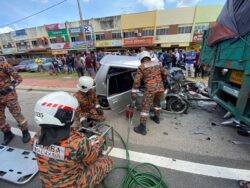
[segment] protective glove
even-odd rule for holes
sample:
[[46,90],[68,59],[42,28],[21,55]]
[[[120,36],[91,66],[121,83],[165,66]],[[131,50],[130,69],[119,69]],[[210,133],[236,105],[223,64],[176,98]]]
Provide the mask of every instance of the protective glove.
[[97,114],[99,115],[103,115],[104,113],[102,109],[100,108],[96,108]]
[[10,93],[14,88],[11,86],[9,86],[4,88],[0,91],[0,95],[3,96],[4,96]]
[[81,122],[82,126],[86,128],[90,127],[89,126],[88,120],[87,119],[83,119]]

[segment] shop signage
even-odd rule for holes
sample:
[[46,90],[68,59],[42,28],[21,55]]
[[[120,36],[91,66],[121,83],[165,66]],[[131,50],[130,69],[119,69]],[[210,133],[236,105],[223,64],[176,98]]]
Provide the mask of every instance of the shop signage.
[[72,42],[71,45],[72,50],[73,49],[82,48],[86,48],[86,43],[88,47],[93,47],[94,43],[93,41],[87,41],[87,43],[85,42],[80,41],[76,42]]
[[82,27],[76,27],[74,28],[69,28],[69,33],[72,34],[79,34],[83,33]]
[[62,36],[67,35],[67,30],[66,29],[62,29],[60,30],[48,31],[48,36],[51,37]]
[[109,47],[122,46],[122,41],[120,40],[105,40],[103,41],[96,41],[96,47]]
[[85,47],[85,43],[83,42],[79,42],[81,41],[77,42],[72,42],[71,44],[71,48],[81,48]]
[[37,51],[41,50],[42,51],[46,50],[48,46],[38,45],[40,46],[33,47],[29,50],[32,51]]
[[125,37],[123,46],[126,47],[134,47],[149,46],[153,45],[153,37],[136,37],[132,38],[126,38]]
[[202,42],[203,38],[203,34],[195,34],[194,33],[192,42]]
[[51,44],[50,46],[52,50],[65,49],[71,48],[70,47],[70,43],[53,43],[55,44]]
[[3,54],[11,54],[16,53],[16,49],[14,48],[3,48],[2,51]]
[[26,40],[27,38],[26,32],[25,29],[21,29],[23,30],[19,30],[11,32],[11,36],[14,42],[15,41]]
[[58,55],[67,54],[68,52],[64,50],[59,50],[61,51],[54,51],[53,50],[52,55]]
[[20,36],[13,36],[15,37],[12,36],[13,41],[17,41],[26,40],[28,39],[26,35],[22,35]]
[[24,52],[28,50],[29,48],[29,46],[18,46],[17,49],[18,52]]
[[17,36],[26,35],[26,33],[25,29],[23,29],[15,31],[15,35]]
[[45,27],[47,31],[51,31],[56,30],[65,29],[65,23],[59,23],[61,24],[57,24],[45,25]]

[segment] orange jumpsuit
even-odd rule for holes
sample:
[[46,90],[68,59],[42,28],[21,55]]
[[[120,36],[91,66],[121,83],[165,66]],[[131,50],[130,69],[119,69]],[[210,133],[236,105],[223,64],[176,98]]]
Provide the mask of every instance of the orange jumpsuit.
[[[6,123],[5,110],[7,106],[10,112],[18,123],[19,128],[23,131],[28,129],[27,126],[27,122],[22,113],[21,114],[21,109],[18,100],[17,94],[15,89],[12,90],[12,91],[5,95],[0,95],[0,129],[2,132],[6,132],[10,131],[10,127],[8,123]],[[15,82],[15,86],[16,86],[22,82],[22,77],[14,70],[12,66],[7,63],[3,62],[0,62],[0,91],[7,87],[10,87],[12,84],[12,77]]]
[[48,147],[37,144],[36,137],[33,141],[33,151],[35,152],[40,174],[40,178],[44,188],[92,188],[96,185],[100,183],[107,174],[111,171],[113,163],[110,157],[106,156],[100,157],[101,146],[98,144],[92,145],[90,141],[85,137],[83,133],[72,130],[69,138],[61,141],[58,144],[52,145]]
[[156,62],[149,62],[151,61],[143,63],[139,66],[136,74],[133,86],[132,93],[138,92],[137,91],[141,84],[142,79],[143,80],[145,84],[145,91],[143,99],[141,111],[140,122],[145,125],[146,123],[147,118],[149,115],[150,106],[151,106],[153,102],[155,114],[157,116],[161,115],[160,114],[160,105],[161,99],[163,95],[164,89],[163,83],[163,79],[165,79],[168,73],[167,71],[160,63]]
[[76,92],[74,95],[78,101],[79,102],[79,106],[76,112],[77,112],[77,116],[79,116],[79,119],[84,118],[98,122],[102,122],[106,120],[105,119],[104,115],[99,115],[96,110],[97,107],[99,106],[95,91],[93,90],[88,91],[90,92],[84,93],[80,91]]

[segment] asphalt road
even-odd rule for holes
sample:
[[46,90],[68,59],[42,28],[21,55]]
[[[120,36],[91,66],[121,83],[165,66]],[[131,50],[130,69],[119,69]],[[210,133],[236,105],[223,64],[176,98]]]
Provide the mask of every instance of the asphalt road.
[[[235,128],[222,126],[219,125],[223,120],[224,111],[218,107],[215,110],[214,105],[201,107],[192,105],[187,115],[178,115],[162,113],[160,125],[155,125],[150,119],[147,124],[148,136],[140,136],[131,131],[129,142],[129,150],[133,151],[131,156],[132,160],[132,164],[137,164],[143,160],[155,163],[159,166],[165,180],[170,187],[175,188],[238,188],[237,180],[234,176],[241,177],[245,174],[250,175],[250,145],[236,145],[231,142],[235,140],[246,141],[250,141],[249,138],[242,137],[238,135]],[[44,92],[19,91],[19,100],[24,114],[29,122],[30,131],[38,132],[38,128],[35,124],[33,118],[33,110],[35,102],[46,93]],[[123,114],[117,112],[105,111],[107,119],[107,123],[111,125],[126,139],[127,134],[128,122]],[[0,180],[0,188],[14,188],[18,187],[37,188],[41,187],[38,176],[37,176],[28,183],[22,186],[19,186]],[[21,141],[21,137],[17,136],[9,146],[30,150],[31,146],[27,144],[25,146]],[[114,160],[115,165],[122,165],[126,162],[119,152],[111,152]],[[108,180],[112,183],[117,183],[122,176],[123,172],[117,172]],[[7,110],[6,112],[7,121],[15,128],[17,124]],[[137,112],[131,128],[139,123],[139,112]],[[122,149],[122,145],[118,138],[116,138],[116,150]],[[0,140],[4,139],[0,134]]]

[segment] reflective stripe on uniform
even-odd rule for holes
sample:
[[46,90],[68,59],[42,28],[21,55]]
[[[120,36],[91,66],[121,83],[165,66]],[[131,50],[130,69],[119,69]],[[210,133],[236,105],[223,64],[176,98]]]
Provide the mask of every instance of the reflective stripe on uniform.
[[136,93],[140,91],[137,89],[132,89],[131,93],[132,91],[132,93]]
[[140,115],[143,116],[149,116],[149,113],[143,112],[141,112]]
[[26,121],[28,120],[25,120],[19,125],[23,125],[28,122]]
[[153,108],[157,111],[161,110],[161,107],[155,107]]
[[100,108],[100,105],[98,104],[94,107],[96,108]]

